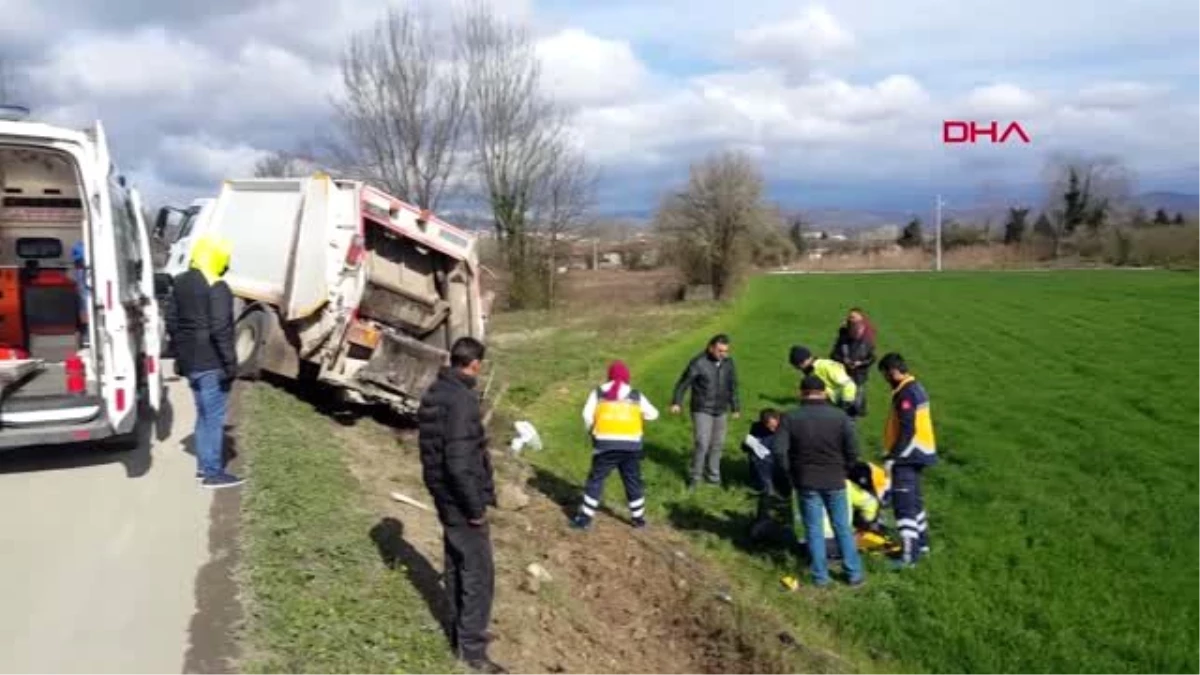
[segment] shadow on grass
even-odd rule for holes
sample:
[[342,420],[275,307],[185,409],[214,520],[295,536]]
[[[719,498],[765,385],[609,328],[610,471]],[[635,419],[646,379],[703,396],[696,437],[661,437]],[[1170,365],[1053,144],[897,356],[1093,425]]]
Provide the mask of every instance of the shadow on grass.
[[727,509],[718,514],[691,503],[680,501],[667,504],[668,519],[674,528],[684,531],[708,533],[728,542],[738,550],[768,559],[780,565],[796,564],[799,557],[806,554],[789,528],[778,519],[756,528],[754,513],[743,513]]
[[392,517],[385,517],[372,527],[369,534],[379,553],[382,562],[388,568],[394,570],[398,567],[403,569],[411,585],[417,589],[432,615],[441,626],[448,643],[452,640],[451,614],[448,599],[441,582],[441,575],[424,556],[410,543],[404,539],[404,526],[402,522]]
[[[569,481],[543,468],[534,466],[534,475],[528,480],[528,486],[544,495],[559,506],[565,516],[570,519],[577,514],[583,495],[582,481],[578,483]],[[625,519],[618,515],[603,502],[597,511],[620,520]],[[609,475],[609,481],[620,478],[614,473]]]
[[644,449],[646,460],[664,468],[677,476],[681,482],[686,484],[690,479],[691,448],[689,446],[686,451],[682,451],[677,448],[670,447],[659,442],[646,440],[644,444]]
[[[673,473],[685,486],[690,481],[691,448],[685,453],[656,442],[646,442],[645,446],[646,460]],[[744,452],[739,449],[725,448],[721,458],[721,480],[725,486],[749,486],[751,475],[749,465]]]

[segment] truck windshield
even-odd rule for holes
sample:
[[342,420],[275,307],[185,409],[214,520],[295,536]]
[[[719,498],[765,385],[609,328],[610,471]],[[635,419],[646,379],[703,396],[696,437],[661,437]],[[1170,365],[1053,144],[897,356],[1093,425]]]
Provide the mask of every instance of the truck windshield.
[[187,238],[194,226],[200,211],[199,207],[191,207],[185,211],[176,240],[181,240]]

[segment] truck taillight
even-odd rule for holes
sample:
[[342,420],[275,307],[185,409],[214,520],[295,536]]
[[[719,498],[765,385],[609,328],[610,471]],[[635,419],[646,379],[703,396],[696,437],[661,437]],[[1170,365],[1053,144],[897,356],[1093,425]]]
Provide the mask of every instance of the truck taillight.
[[73,394],[81,394],[86,392],[86,370],[82,359],[77,354],[65,359],[64,366],[67,392]]
[[352,240],[346,254],[345,263],[348,268],[357,268],[363,261],[366,255],[366,250],[361,235],[355,235]]

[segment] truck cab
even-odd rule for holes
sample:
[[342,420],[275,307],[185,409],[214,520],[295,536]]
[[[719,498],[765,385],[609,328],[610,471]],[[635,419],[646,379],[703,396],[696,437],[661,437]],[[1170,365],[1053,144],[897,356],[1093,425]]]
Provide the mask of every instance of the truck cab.
[[25,120],[26,112],[0,108],[0,449],[110,439],[131,443],[136,439],[136,426],[143,407],[155,412],[163,396],[160,364],[161,320],[155,297],[149,240],[139,196],[113,164],[101,123],[83,132]]

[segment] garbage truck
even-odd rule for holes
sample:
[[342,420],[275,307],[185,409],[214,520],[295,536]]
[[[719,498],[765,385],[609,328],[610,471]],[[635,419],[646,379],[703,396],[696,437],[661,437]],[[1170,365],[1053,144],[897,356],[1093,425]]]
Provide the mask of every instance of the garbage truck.
[[225,181],[215,199],[199,200],[186,209],[161,209],[154,230],[162,237],[172,219],[183,217],[167,265],[155,280],[160,293],[169,294],[173,275],[190,256],[190,246],[203,234],[225,238],[233,250],[226,279],[235,298],[235,339],[239,376],[253,379],[265,371],[281,377],[330,385],[349,403],[387,405],[402,414],[414,413],[421,395],[448,360],[451,344],[464,335],[484,340],[488,298],[481,294],[477,237],[431,214],[362,182],[316,174],[299,178],[260,178]]
[[138,194],[114,164],[101,122],[81,131],[32,121],[27,109],[0,105],[0,449],[99,441],[102,449],[128,449],[138,442],[139,416],[152,417],[164,399],[159,359],[161,322],[155,297],[149,238]]

